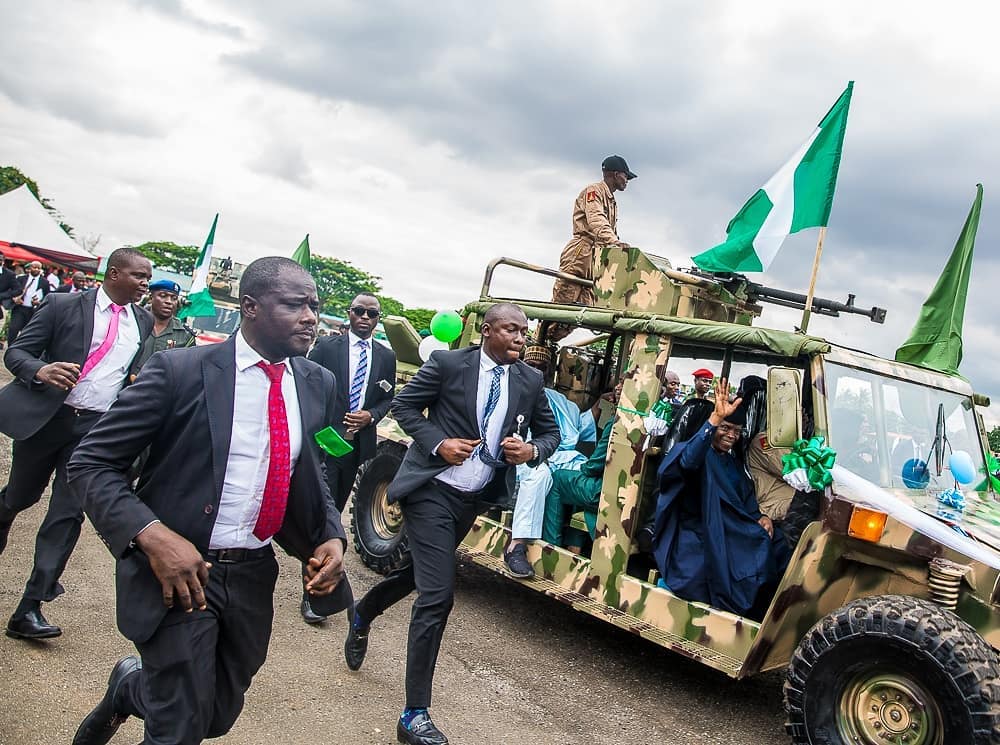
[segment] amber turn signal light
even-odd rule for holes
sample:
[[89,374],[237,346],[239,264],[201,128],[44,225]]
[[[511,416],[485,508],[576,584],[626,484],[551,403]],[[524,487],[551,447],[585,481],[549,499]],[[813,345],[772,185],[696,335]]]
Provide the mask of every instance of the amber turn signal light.
[[871,542],[878,542],[882,537],[887,519],[886,513],[855,506],[852,511],[847,534],[852,537]]

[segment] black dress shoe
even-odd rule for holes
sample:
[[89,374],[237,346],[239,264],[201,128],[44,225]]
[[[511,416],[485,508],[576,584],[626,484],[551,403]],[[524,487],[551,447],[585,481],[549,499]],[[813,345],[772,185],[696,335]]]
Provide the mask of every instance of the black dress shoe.
[[353,671],[359,670],[364,660],[368,645],[369,627],[356,628],[354,624],[357,604],[355,603],[348,612],[348,618],[349,628],[344,647],[345,659],[348,668]]
[[315,613],[312,609],[308,596],[304,596],[300,605],[300,612],[304,621],[308,624],[313,625],[319,624],[327,620],[327,616],[323,616]]
[[48,623],[42,614],[40,609],[34,609],[22,614],[15,614],[9,619],[6,629],[6,635],[11,638],[30,639],[46,639],[60,636],[62,632],[61,627]]
[[529,579],[534,577],[534,571],[526,555],[526,546],[521,543],[516,543],[513,548],[505,553],[504,558],[509,574],[514,578],[523,579]]
[[105,695],[100,702],[83,721],[76,733],[71,745],[106,745],[129,716],[115,710],[115,699],[122,684],[128,676],[141,670],[141,661],[136,656],[128,656],[119,661],[112,670]]
[[435,726],[428,713],[420,713],[413,717],[408,728],[404,726],[401,719],[397,724],[397,742],[410,745],[448,745],[448,738]]

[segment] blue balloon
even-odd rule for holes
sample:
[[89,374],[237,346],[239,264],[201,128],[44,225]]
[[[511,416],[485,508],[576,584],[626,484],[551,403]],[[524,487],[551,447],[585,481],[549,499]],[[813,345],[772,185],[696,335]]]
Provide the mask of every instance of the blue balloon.
[[966,451],[954,451],[949,458],[949,467],[955,480],[962,484],[968,484],[972,482],[976,479],[976,470],[971,456]]
[[912,489],[921,489],[926,487],[929,482],[930,477],[929,470],[925,461],[915,458],[911,458],[905,462],[902,468],[902,479],[906,487]]

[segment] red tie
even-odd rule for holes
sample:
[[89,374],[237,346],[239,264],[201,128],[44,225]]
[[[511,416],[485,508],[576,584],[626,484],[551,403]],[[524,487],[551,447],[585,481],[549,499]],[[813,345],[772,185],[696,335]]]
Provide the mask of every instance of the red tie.
[[269,465],[259,514],[253,533],[260,540],[267,540],[279,530],[283,522],[289,490],[290,478],[290,446],[288,425],[285,404],[281,387],[282,375],[285,369],[284,363],[269,364],[261,360],[257,365],[264,370],[270,380],[268,403],[269,441]]

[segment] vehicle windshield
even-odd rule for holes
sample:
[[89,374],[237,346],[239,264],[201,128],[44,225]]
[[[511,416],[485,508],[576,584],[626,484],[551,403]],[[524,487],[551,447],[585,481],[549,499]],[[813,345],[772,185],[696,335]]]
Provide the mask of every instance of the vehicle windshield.
[[959,451],[968,453],[976,473],[975,479],[962,488],[985,489],[985,467],[972,400],[967,396],[847,367],[832,363],[826,363],[826,382],[831,446],[837,451],[837,463],[883,487],[938,491],[954,487],[956,483],[949,466],[952,454]]
[[213,333],[228,337],[238,328],[240,319],[240,313],[238,308],[229,308],[223,307],[216,305],[216,314],[214,318],[204,317],[198,317],[193,320],[192,324],[198,331]]

